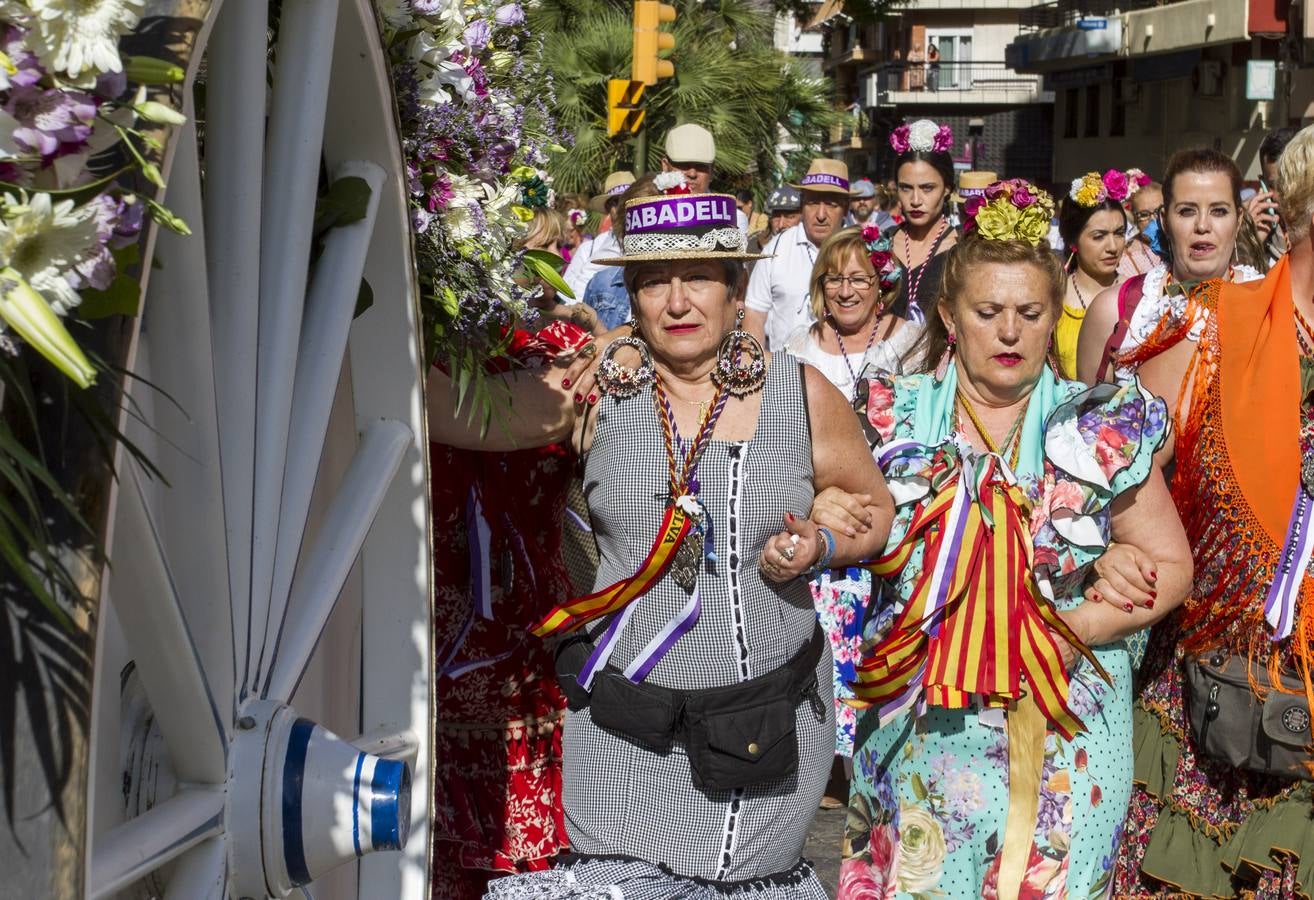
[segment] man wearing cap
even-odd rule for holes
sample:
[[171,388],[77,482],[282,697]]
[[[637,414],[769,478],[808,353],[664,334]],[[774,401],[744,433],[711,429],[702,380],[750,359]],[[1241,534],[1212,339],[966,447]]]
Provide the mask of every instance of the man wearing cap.
[[[767,217],[767,227],[749,235],[748,245],[752,253],[759,254],[763,252],[763,248],[772,238],[801,221],[801,196],[798,190],[789,184],[776,187],[768,197],[765,206]],[[751,261],[748,265],[750,274],[756,263]]]
[[875,220],[876,200],[876,187],[870,179],[863,178],[852,183],[852,198],[848,215],[845,220],[845,227],[855,226],[862,227],[876,224]]
[[[696,124],[686,124],[675,127],[668,132],[665,141],[665,156],[662,163],[663,171],[681,171],[684,175],[692,193],[709,193],[716,152],[714,137],[708,129]],[[736,216],[739,228],[748,233],[748,220],[742,210],[738,210]]]
[[809,299],[811,274],[821,242],[843,226],[851,195],[847,166],[841,161],[821,158],[812,160],[809,170],[798,185],[792,185],[801,192],[802,221],[770,239],[762,251],[773,256],[755,265],[750,277],[746,298],[745,329],[767,341],[771,350],[782,348],[789,337],[797,328],[809,325],[813,322]]
[[[583,244],[577,249],[565,271],[563,278],[574,293],[573,301],[562,297],[563,302],[579,302],[591,278],[603,268],[592,260],[620,255],[621,248],[611,231],[604,229],[587,245]],[[632,171],[620,170],[607,176],[601,193],[593,197],[589,204],[590,209],[614,217],[620,204],[620,198],[636,179]]]

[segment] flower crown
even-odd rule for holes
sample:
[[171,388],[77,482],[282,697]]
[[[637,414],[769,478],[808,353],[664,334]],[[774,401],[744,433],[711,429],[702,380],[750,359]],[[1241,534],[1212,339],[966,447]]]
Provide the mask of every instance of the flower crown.
[[1055,208],[1053,199],[1047,192],[1024,179],[1017,178],[993,183],[986,188],[983,195],[970,197],[964,203],[965,221],[963,227],[965,233],[974,233],[982,238],[994,240],[1024,240],[1036,247],[1048,234]]
[[1086,208],[1093,208],[1108,200],[1122,203],[1138,190],[1150,182],[1149,176],[1141,170],[1133,168],[1125,171],[1109,169],[1102,175],[1095,171],[1089,172],[1079,178],[1072,181],[1069,196],[1071,200]]
[[588,214],[585,210],[577,208],[572,208],[567,210],[566,216],[569,222],[576,228],[582,227],[586,223],[588,218]]
[[654,178],[654,186],[665,195],[672,196],[692,193],[691,189],[684,174],[678,171],[668,171],[657,174]]
[[882,291],[893,290],[903,273],[903,268],[894,255],[891,238],[882,236],[880,230],[874,226],[867,226],[862,231],[861,235],[865,246],[869,254],[869,259],[877,273]]
[[947,125],[939,125],[928,119],[920,119],[910,124],[902,124],[893,130],[889,139],[890,145],[897,153],[902,154],[910,151],[925,152],[947,152],[953,144],[953,136],[951,128]]

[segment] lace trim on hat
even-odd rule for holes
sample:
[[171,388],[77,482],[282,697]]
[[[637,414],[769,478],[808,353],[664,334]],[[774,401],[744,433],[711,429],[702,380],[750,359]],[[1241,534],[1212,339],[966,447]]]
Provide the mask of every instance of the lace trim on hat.
[[627,235],[623,240],[625,255],[667,252],[672,251],[717,251],[744,252],[746,247],[746,238],[743,231],[735,227],[729,227],[710,230],[700,235],[680,234],[639,234]]

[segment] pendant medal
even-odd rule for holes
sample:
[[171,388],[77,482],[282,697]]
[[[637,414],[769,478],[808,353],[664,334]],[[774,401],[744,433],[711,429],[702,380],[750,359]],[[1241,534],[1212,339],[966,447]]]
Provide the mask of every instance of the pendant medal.
[[694,590],[703,561],[704,541],[703,527],[705,514],[695,499],[687,494],[677,499],[676,503],[689,518],[690,526],[676,551],[670,567],[670,574],[679,586],[690,593]]
[[1301,468],[1301,478],[1304,488],[1310,495],[1314,496],[1314,455],[1306,455]]

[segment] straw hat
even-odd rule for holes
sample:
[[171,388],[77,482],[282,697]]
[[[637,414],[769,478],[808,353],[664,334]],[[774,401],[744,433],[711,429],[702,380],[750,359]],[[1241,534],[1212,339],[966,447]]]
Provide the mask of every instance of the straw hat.
[[622,265],[653,260],[720,259],[758,260],[767,256],[746,252],[746,236],[737,224],[735,199],[732,195],[712,193],[704,194],[671,192],[662,196],[634,199],[625,205],[624,236],[622,240],[623,256],[597,259],[592,262],[603,265]]
[[984,195],[985,189],[991,184],[999,180],[997,173],[990,171],[964,171],[958,175],[958,190],[950,196],[954,202],[963,203],[968,197]]
[[665,149],[666,158],[673,163],[697,163],[712,165],[715,161],[716,151],[714,137],[708,129],[696,124],[686,124],[675,127],[666,134]]
[[848,168],[844,162],[827,158],[814,158],[810,164],[809,170],[797,184],[790,185],[800,190],[840,194],[846,197],[853,196],[850,187]]
[[629,170],[619,170],[608,175],[604,182],[602,193],[593,197],[588,204],[590,209],[596,212],[605,212],[606,202],[619,197],[637,180],[635,175]]

